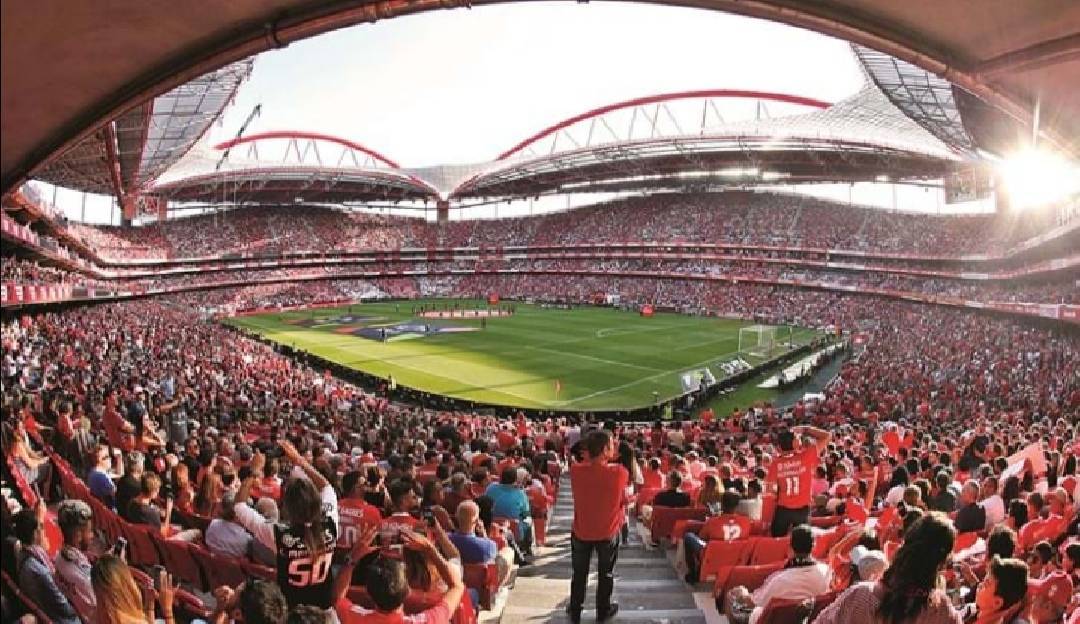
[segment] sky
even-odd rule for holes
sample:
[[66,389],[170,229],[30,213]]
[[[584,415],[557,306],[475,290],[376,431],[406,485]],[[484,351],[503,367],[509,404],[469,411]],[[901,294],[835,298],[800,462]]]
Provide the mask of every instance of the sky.
[[[343,29],[258,55],[250,78],[241,86],[235,101],[207,135],[207,143],[231,139],[256,104],[263,107],[245,133],[287,130],[325,133],[352,140],[380,152],[406,167],[484,162],[546,126],[593,108],[641,96],[678,91],[727,88],[780,92],[835,102],[860,89],[864,79],[847,42],[783,25],[713,11],[626,3],[529,2],[432,12]],[[533,204],[481,208],[469,216],[506,216],[568,206],[564,197]],[[90,196],[86,201],[88,221],[115,222],[119,217],[109,198]],[[852,196],[853,201],[889,206],[892,190],[862,184]],[[83,216],[81,193],[60,191],[56,201],[73,219]],[[904,205],[933,210],[936,204],[923,189],[900,194]],[[846,186],[836,197],[849,198]],[[571,199],[570,206],[586,200]]]
[[719,88],[771,90],[835,101],[857,91],[863,79],[846,42],[774,23],[703,10],[616,3],[527,3],[433,12],[344,29],[258,56],[252,75],[210,138],[230,139],[256,104],[262,104],[262,113],[247,132],[288,129],[326,132],[364,144],[409,167],[486,161],[543,127],[593,108],[636,97],[677,91]]

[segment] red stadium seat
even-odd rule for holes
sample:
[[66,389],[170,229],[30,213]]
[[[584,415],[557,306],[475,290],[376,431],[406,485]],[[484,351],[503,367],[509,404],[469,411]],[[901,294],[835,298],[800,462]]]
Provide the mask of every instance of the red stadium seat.
[[4,571],[0,571],[0,578],[5,589],[10,592],[28,613],[33,615],[40,623],[47,624],[51,624],[52,620],[47,616],[38,604],[20,590],[17,583]]
[[635,514],[640,515],[641,508],[646,505],[651,505],[655,497],[663,489],[655,487],[650,488],[643,488],[635,495]]
[[672,542],[676,544],[680,541],[687,532],[699,532],[703,527],[705,523],[704,521],[684,519],[676,520],[672,530],[671,537]]
[[128,542],[128,561],[133,564],[143,566],[149,566],[158,565],[163,561],[156,542],[161,540],[153,535],[148,527],[134,524],[120,520],[120,533]]
[[975,545],[979,538],[978,532],[972,531],[958,534],[954,542],[953,552],[956,553],[969,548]]
[[177,577],[204,592],[212,591],[215,587],[208,587],[200,566],[192,552],[197,546],[186,542],[175,540],[162,540],[160,543],[165,567]]
[[491,610],[493,599],[499,588],[498,570],[495,563],[489,564],[463,564],[463,581],[468,588],[477,590],[479,597],[479,607],[484,610]]
[[750,558],[749,565],[762,565],[777,562],[783,562],[787,560],[790,548],[790,538],[785,536],[776,538],[768,537],[762,537],[752,538],[753,542],[753,548]]
[[791,624],[805,622],[813,608],[814,601],[810,599],[802,600],[778,598],[773,598],[763,609],[761,615],[757,620],[758,624]]
[[739,586],[744,586],[752,592],[762,585],[769,575],[783,569],[784,561],[761,565],[735,566],[725,579],[718,578],[714,588],[714,595],[721,598],[728,589]]
[[654,506],[651,519],[651,538],[656,543],[662,543],[661,540],[671,540],[672,532],[676,521],[681,519],[704,520],[707,511],[703,508],[677,508],[661,506]]
[[730,542],[719,540],[713,540],[709,541],[703,553],[700,567],[699,578],[704,581],[716,577],[718,583],[722,581],[721,576],[725,578],[735,566],[746,565],[749,561],[749,557],[753,547],[753,539],[743,539]]
[[226,585],[234,588],[244,582],[248,577],[243,566],[235,559],[219,556],[202,547],[193,546],[191,553],[201,570],[208,587],[215,588]]

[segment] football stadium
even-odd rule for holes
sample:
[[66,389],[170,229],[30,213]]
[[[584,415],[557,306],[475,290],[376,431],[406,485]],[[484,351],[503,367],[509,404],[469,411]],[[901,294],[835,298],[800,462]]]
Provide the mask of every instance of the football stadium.
[[733,624],[1079,624],[1080,610],[1080,4],[1072,0],[828,0],[590,2],[455,0],[211,0],[163,2],[41,0],[0,4],[0,205],[0,443],[0,621],[24,624],[259,624],[629,622]]

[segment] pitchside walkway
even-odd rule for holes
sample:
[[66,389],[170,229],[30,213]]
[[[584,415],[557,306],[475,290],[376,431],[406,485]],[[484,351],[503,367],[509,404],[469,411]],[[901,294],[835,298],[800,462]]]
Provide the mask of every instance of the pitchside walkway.
[[[622,548],[616,568],[615,599],[620,605],[620,611],[613,622],[652,622],[674,624],[719,624],[725,620],[716,615],[709,592],[696,592],[677,576],[663,549],[646,550],[639,537],[632,530],[631,542]],[[571,576],[570,531],[573,514],[573,501],[569,480],[564,478],[549,526],[546,547],[538,549],[534,565],[518,569],[515,588],[510,592],[499,621],[503,624],[517,624],[547,622],[569,622],[564,610],[568,602]],[[596,575],[594,558],[582,622],[595,622],[595,603]]]

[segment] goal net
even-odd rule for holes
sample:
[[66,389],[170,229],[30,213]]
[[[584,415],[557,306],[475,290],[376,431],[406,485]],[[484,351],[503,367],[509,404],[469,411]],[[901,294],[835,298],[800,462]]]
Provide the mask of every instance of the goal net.
[[777,337],[777,327],[764,325],[753,325],[739,329],[739,352],[759,358],[767,359],[773,356],[778,348]]

